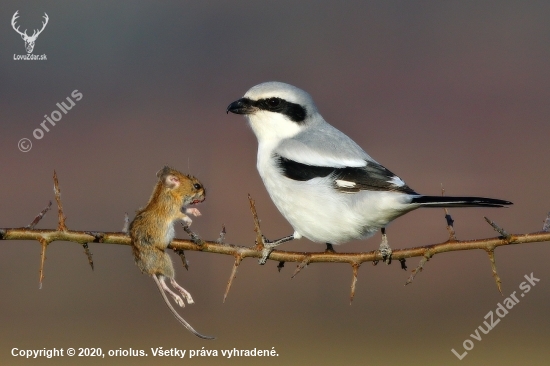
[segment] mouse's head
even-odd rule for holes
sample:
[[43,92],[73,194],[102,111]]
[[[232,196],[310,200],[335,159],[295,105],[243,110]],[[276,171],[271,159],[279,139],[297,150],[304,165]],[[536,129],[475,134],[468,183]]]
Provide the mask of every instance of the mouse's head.
[[160,182],[164,187],[165,192],[169,193],[180,202],[182,207],[185,206],[199,203],[205,200],[205,189],[198,179],[192,176],[186,175],[178,171],[167,166],[166,166],[157,172],[157,176]]

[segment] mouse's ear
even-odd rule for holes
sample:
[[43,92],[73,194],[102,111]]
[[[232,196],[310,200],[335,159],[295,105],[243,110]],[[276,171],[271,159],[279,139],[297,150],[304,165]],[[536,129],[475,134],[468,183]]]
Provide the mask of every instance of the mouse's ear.
[[169,173],[171,169],[166,165],[156,173],[157,178],[160,178]]
[[164,185],[167,187],[172,189],[175,188],[179,187],[180,183],[180,179],[176,176],[171,174],[169,174],[164,177]]

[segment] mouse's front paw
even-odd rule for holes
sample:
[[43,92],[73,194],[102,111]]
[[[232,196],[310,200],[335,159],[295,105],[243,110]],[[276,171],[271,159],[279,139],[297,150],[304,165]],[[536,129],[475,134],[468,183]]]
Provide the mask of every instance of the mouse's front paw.
[[201,215],[200,211],[196,208],[186,208],[186,214],[190,214],[196,216],[201,216]]

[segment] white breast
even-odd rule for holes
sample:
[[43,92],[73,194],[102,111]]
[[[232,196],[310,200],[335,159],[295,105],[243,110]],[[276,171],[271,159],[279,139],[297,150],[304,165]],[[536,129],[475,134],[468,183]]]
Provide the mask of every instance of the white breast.
[[[271,155],[271,148],[259,145],[257,168],[268,192],[275,205],[292,226],[297,233],[313,241],[323,243],[340,244],[355,239],[365,238],[371,236],[390,221],[414,208],[407,204],[409,199],[403,194],[395,192],[369,191],[363,191],[355,193],[345,193],[334,190],[333,179],[329,177],[323,178],[315,178],[308,181],[296,181],[285,177],[279,172]],[[340,181],[339,185],[344,185],[348,182]]]

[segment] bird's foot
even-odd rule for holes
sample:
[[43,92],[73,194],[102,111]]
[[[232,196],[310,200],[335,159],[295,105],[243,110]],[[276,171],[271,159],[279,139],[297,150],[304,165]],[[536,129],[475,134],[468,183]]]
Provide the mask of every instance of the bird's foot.
[[277,246],[283,243],[294,239],[294,235],[292,235],[273,241],[268,240],[265,236],[262,235],[262,241],[263,247],[261,251],[262,255],[259,260],[259,265],[264,265],[266,262],[269,256],[276,246]]
[[388,242],[387,237],[385,233],[383,233],[382,236],[382,241],[379,247],[378,251],[382,257],[383,262],[387,264],[391,264],[391,258],[392,250],[389,245]]
[[263,266],[266,262],[269,256],[274,249],[276,245],[265,244],[264,242],[264,246],[261,251],[262,255],[260,258],[258,263]]
[[325,253],[336,253],[336,251],[334,249],[333,245],[329,243],[326,243],[326,246]]

